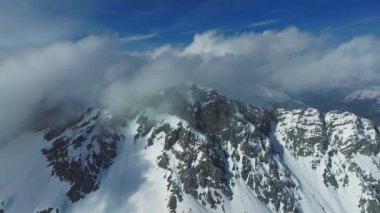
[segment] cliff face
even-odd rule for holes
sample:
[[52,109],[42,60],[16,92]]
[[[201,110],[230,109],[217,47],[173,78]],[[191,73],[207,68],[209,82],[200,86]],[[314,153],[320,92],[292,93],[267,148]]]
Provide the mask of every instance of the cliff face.
[[0,200],[4,200],[3,209],[7,212],[13,212],[20,209],[40,210],[54,208],[69,212],[75,212],[96,209],[100,212],[118,212],[122,211],[145,212],[154,211],[167,212],[377,212],[380,208],[380,133],[371,121],[358,117],[351,113],[334,111],[324,114],[315,109],[303,109],[287,111],[280,108],[270,112],[221,95],[215,91],[194,86],[172,88],[161,93],[145,107],[124,117],[115,117],[104,108],[96,108],[86,111],[81,118],[63,127],[47,129],[40,133],[45,137],[39,145],[52,181],[65,184],[57,190],[53,187],[45,189],[53,191],[58,195],[46,202],[36,204],[26,203],[24,209],[16,205],[23,205],[23,200],[11,199],[16,191],[10,189],[0,196]]
[[[300,184],[308,187],[304,187],[313,192],[313,196],[320,197],[320,202],[326,211],[339,212],[342,207],[345,212],[377,212],[379,208],[380,193],[380,169],[379,148],[380,142],[379,131],[371,121],[358,117],[351,113],[334,111],[322,114],[315,109],[304,109],[291,111],[277,110],[276,114],[278,121],[276,131],[277,139],[285,146],[285,164],[289,164],[291,170],[299,170],[300,174],[305,175],[304,182],[308,182],[311,184]],[[311,178],[307,178],[309,174]]]

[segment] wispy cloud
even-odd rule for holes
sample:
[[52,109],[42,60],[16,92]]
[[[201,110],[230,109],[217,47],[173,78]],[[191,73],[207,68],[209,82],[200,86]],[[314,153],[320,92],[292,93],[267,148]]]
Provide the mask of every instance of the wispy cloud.
[[355,28],[359,27],[368,26],[366,27],[377,26],[380,22],[380,16],[375,16],[371,17],[368,17],[360,19],[355,20],[347,23],[343,25],[330,27],[323,29],[323,31],[327,32],[331,32],[343,30],[351,28]]
[[123,43],[127,43],[139,41],[151,39],[158,36],[160,34],[156,33],[150,33],[152,34],[147,34],[135,35],[123,37],[119,38],[119,41]]
[[272,25],[279,22],[279,19],[270,19],[266,20],[250,24],[249,27],[258,27]]
[[356,20],[350,23],[352,25],[368,24],[376,24],[380,22],[380,16],[374,16],[372,17],[368,17]]

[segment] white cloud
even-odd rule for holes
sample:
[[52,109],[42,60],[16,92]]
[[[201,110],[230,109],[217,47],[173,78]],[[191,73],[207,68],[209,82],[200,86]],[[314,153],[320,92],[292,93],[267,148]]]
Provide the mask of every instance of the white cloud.
[[[130,54],[127,58],[142,62],[139,66],[135,66],[128,79],[124,79],[122,83],[118,82],[118,86],[113,87],[111,94],[126,94],[124,90],[137,91],[142,94],[147,90],[155,91],[159,88],[165,87],[182,82],[191,82],[216,89],[230,96],[248,101],[254,104],[265,99],[270,99],[275,101],[288,99],[288,95],[306,93],[313,91],[327,91],[332,89],[349,88],[354,86],[378,84],[380,80],[380,64],[379,39],[372,36],[360,36],[334,47],[330,47],[325,37],[303,32],[294,27],[279,31],[268,30],[261,33],[251,32],[234,35],[226,35],[215,31],[211,31],[195,35],[193,41],[187,46],[178,48],[167,45],[152,51]],[[123,88],[119,85],[129,85],[136,90]],[[122,88],[119,93],[115,91],[117,87]],[[127,96],[122,100],[128,100]]]
[[356,90],[348,95],[346,96],[344,100],[347,102],[353,102],[357,100],[366,101],[376,101],[379,105],[380,103],[380,86],[370,87],[362,89]]
[[260,104],[268,100],[277,102],[287,100],[291,95],[303,93],[307,95],[309,91],[328,91],[333,89],[379,85],[380,79],[380,40],[373,36],[360,36],[334,47],[329,46],[324,37],[300,31],[295,26],[279,31],[268,30],[260,33],[253,32],[231,35],[222,34],[216,31],[211,31],[195,35],[193,40],[188,46],[176,47],[169,44],[149,51],[125,53],[115,56],[115,46],[109,39],[98,37],[89,37],[76,42],[56,42],[48,46],[9,53],[3,53],[0,66],[0,135],[12,133],[28,123],[38,109],[58,106],[62,103],[85,102],[89,105],[100,103],[118,112],[144,101],[145,97],[162,89],[183,82],[191,82],[216,89],[229,96],[247,101],[253,104]]
[[123,37],[119,38],[119,41],[123,43],[128,43],[133,42],[146,40],[151,39],[158,36],[158,33],[152,33],[150,34],[135,35],[131,36]]
[[289,85],[283,85],[283,89],[294,91],[300,90],[302,91],[310,89],[314,90],[343,88],[379,84],[380,80],[380,61],[377,59],[380,58],[380,53],[379,49],[380,45],[380,40],[372,36],[361,36],[353,39],[334,48],[321,52],[318,57],[312,57],[305,60],[300,60],[296,65],[287,67],[282,72],[278,71],[273,76],[273,80],[286,83]]
[[269,19],[267,20],[266,20],[250,24],[249,27],[259,27],[271,25],[278,23],[280,21],[277,19]]
[[[357,85],[372,84],[379,82],[380,62],[379,39],[373,36],[359,36],[350,41],[341,44],[334,48],[329,47],[323,36],[317,36],[300,31],[296,28],[292,27],[281,31],[265,31],[261,33],[248,33],[232,36],[226,36],[213,31],[195,35],[192,43],[183,49],[166,51],[166,56],[152,60],[148,63],[157,63],[157,60],[168,60],[168,52],[172,52],[174,64],[183,67],[170,67],[174,70],[181,70],[188,75],[192,75],[191,79],[197,82],[201,81],[207,85],[215,79],[221,84],[215,86],[223,88],[223,85],[234,85],[238,87],[245,85],[243,93],[250,88],[251,84],[267,87],[272,87],[278,90],[292,92],[326,89],[331,89],[339,87],[348,87]],[[191,67],[186,67],[186,61],[191,61]]]
[[[14,133],[27,125],[30,120],[40,108],[48,108],[54,106],[65,105],[68,101],[85,102],[95,102],[97,94],[102,87],[104,71],[109,48],[108,41],[103,38],[91,36],[77,42],[62,42],[54,43],[45,47],[30,49],[3,57],[0,63],[0,136],[10,136]],[[40,120],[34,120],[39,124]]]

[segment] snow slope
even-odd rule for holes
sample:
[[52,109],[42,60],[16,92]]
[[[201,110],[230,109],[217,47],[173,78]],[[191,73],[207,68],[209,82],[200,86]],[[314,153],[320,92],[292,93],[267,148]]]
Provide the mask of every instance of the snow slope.
[[[152,107],[143,108],[137,113],[122,117],[115,117],[105,109],[97,108],[86,111],[81,118],[62,127],[53,127],[41,132],[26,132],[0,147],[0,212],[75,212],[216,212],[380,212],[380,131],[371,121],[347,112],[332,111],[325,114],[315,109],[277,110],[270,112],[223,96],[212,90],[195,87],[162,92]],[[168,103],[175,103],[169,107]]]

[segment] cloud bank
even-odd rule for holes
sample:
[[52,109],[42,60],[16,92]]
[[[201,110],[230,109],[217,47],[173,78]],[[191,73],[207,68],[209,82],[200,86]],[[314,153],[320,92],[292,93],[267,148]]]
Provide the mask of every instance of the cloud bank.
[[39,112],[57,108],[71,109],[70,104],[90,106],[101,105],[119,112],[139,102],[147,96],[172,85],[189,82],[216,89],[229,96],[246,101],[252,104],[261,104],[266,101],[279,101],[288,99],[294,95],[326,91],[380,85],[380,39],[371,35],[359,36],[346,42],[332,46],[326,36],[304,32],[294,27],[290,27],[279,31],[269,30],[262,32],[250,32],[231,35],[213,31],[196,34],[190,44],[179,47],[168,44],[149,51],[129,51],[118,48],[119,38],[90,36],[77,41],[55,42],[44,47],[27,48],[14,52],[0,55],[0,136],[4,137],[18,131],[31,123],[41,121],[35,118]]
[[[27,125],[31,118],[39,112],[52,108],[63,107],[73,102],[91,104],[95,102],[99,90],[104,81],[104,72],[107,63],[106,60],[110,53],[108,49],[111,46],[106,39],[98,37],[88,37],[77,42],[58,42],[44,47],[28,49],[2,57],[0,61],[0,134],[2,137],[11,135]],[[33,121],[40,123],[42,118]]]
[[[268,30],[260,33],[251,32],[234,35],[227,35],[213,31],[197,34],[189,45],[180,48],[166,45],[151,51],[129,53],[126,57],[130,61],[139,61],[138,65],[134,64],[133,71],[128,73],[124,79],[108,87],[108,97],[119,96],[115,94],[133,91],[137,93],[150,90],[154,91],[161,87],[182,82],[191,82],[216,89],[226,94],[255,104],[259,101],[281,101],[295,95],[366,86],[379,84],[380,80],[380,39],[370,35],[356,37],[349,41],[334,46],[330,45],[326,36],[313,34],[301,31],[293,26],[280,31]],[[121,100],[115,98],[109,98],[110,102]],[[115,105],[121,106],[123,104],[119,103]]]

